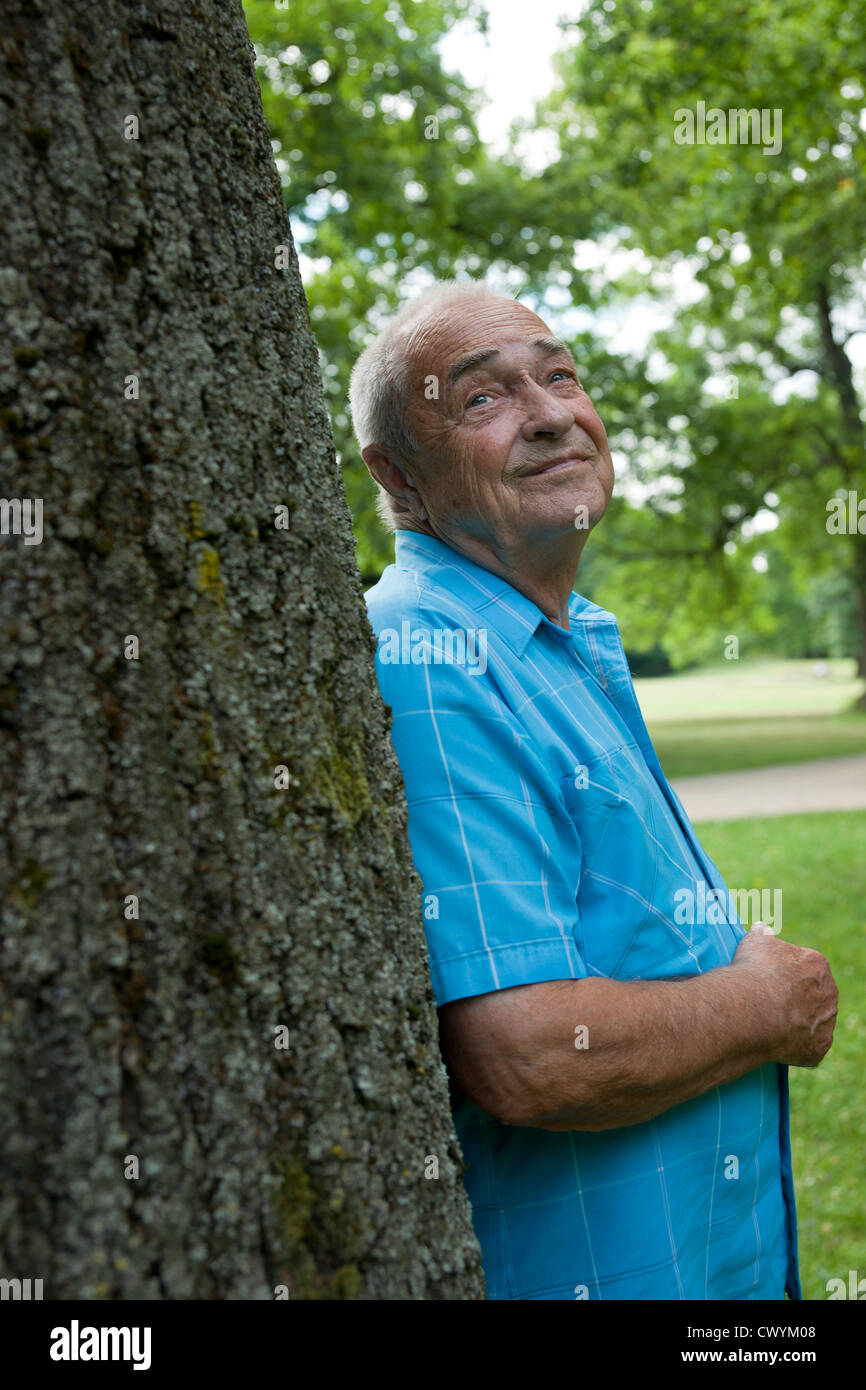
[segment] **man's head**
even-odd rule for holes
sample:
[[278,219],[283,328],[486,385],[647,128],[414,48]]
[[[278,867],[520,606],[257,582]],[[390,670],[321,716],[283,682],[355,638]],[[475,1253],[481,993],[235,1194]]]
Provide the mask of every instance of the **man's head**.
[[351,411],[363,458],[380,487],[380,510],[393,526],[430,533],[461,550],[480,548],[500,556],[583,534],[603,516],[613,488],[613,469],[604,428],[580,383],[571,354],[531,310],[475,281],[442,283],[405,306],[355,364],[350,391]]

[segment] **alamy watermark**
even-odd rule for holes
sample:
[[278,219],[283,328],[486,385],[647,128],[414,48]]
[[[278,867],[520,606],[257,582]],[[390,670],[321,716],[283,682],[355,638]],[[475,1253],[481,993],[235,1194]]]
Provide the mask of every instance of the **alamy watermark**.
[[858,1270],[849,1270],[847,1286],[844,1278],[836,1277],[827,1280],[825,1285],[828,1300],[850,1299],[860,1301],[866,1300],[866,1277],[860,1278]]
[[80,1326],[78,1319],[72,1319],[69,1327],[59,1325],[51,1330],[50,1358],[55,1361],[131,1361],[133,1371],[149,1369],[151,1364],[151,1347],[152,1331],[150,1327],[130,1326]]
[[763,145],[763,155],[778,155],[782,147],[782,108],[708,108],[704,100],[698,100],[695,111],[688,108],[679,108],[674,114],[675,127],[674,139],[677,144],[742,144]]
[[744,925],[764,924],[775,936],[782,930],[782,890],[765,888],[737,889],[712,889],[703,881],[698,881],[695,889],[688,888],[677,890],[674,894],[675,909],[672,918],[677,925],[735,925],[738,921]]
[[0,535],[23,535],[25,545],[41,544],[43,537],[43,499],[17,498],[10,499],[0,498]]
[[409,620],[404,618],[399,631],[394,628],[383,628],[379,633],[378,659],[384,664],[420,665],[429,664],[451,664],[467,667],[470,674],[484,674],[487,666],[487,629],[440,628],[432,629],[420,627],[413,628]]
[[845,496],[834,496],[825,503],[828,515],[825,525],[826,531],[830,534],[866,535],[866,497],[861,499],[856,491],[848,490]]
[[0,1300],[31,1301],[29,1300],[43,1300],[43,1279],[19,1278],[5,1278],[0,1278]]

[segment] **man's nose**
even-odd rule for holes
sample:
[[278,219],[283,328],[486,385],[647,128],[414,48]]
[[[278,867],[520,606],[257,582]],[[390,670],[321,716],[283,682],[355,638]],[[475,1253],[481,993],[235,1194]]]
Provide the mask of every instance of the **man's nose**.
[[574,414],[568,403],[556,396],[529,377],[524,383],[523,395],[525,414],[522,432],[527,439],[547,434],[558,437],[568,432],[574,426]]

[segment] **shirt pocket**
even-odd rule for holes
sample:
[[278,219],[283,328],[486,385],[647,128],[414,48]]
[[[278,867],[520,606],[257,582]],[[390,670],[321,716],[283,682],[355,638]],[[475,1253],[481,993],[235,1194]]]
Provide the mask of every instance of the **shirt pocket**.
[[696,974],[729,963],[742,930],[692,916],[684,921],[677,909],[681,890],[688,889],[696,903],[701,870],[637,748],[623,746],[587,763],[581,776],[572,775],[560,780],[561,795],[580,841],[582,860],[576,899],[580,915],[581,952],[589,973],[617,979],[674,979]]
[[635,761],[640,753],[625,746],[589,761],[560,782],[561,795],[581,843],[581,874],[577,892],[584,960],[591,974],[614,978],[637,978],[654,973],[653,965],[674,953],[674,944],[658,939],[658,928],[666,938],[664,915],[656,904],[660,868],[652,802]]

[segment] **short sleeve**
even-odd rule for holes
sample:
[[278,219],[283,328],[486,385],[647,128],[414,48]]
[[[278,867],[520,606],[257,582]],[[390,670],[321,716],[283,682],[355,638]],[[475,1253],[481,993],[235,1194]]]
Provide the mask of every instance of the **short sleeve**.
[[498,689],[490,673],[469,665],[428,659],[415,664],[387,661],[380,645],[376,663],[381,693],[393,712],[392,739],[406,785],[411,852],[424,889],[423,907],[433,986],[437,1004],[518,985],[587,976],[581,955],[577,895],[581,866],[580,841],[555,779]]

